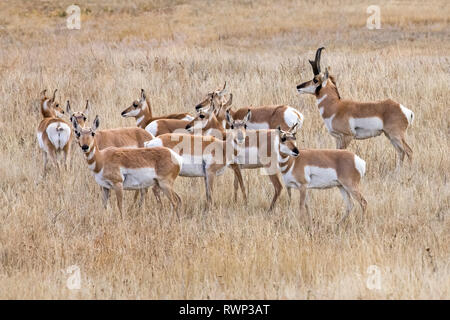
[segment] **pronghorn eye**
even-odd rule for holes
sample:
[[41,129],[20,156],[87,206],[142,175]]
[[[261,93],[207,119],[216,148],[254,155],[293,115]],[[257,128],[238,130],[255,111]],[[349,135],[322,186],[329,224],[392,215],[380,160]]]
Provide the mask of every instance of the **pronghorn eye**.
[[318,81],[315,77],[313,80],[314,83],[317,83]]
[[231,129],[234,129],[234,125],[231,125]]
[[247,129],[247,125],[245,123],[244,128]]
[[88,119],[84,116],[83,119],[85,121]]
[[95,132],[93,132],[91,134],[93,138],[95,136]]
[[80,137],[80,132],[76,132],[77,139],[78,138]]
[[138,104],[137,103],[133,103],[133,105],[136,109],[138,106]]

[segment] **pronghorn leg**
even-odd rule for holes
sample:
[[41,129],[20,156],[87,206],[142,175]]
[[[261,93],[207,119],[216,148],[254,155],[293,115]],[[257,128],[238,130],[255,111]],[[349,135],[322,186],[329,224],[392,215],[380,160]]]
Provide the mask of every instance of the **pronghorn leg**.
[[207,171],[206,180],[207,193],[208,209],[212,203],[212,195],[213,185],[215,174],[215,172],[213,172],[209,171],[208,173]]
[[148,188],[144,188],[139,190],[140,192],[140,198],[138,206],[140,208],[142,208],[142,206],[145,200],[146,195],[148,191]]
[[278,198],[281,193],[282,189],[282,185],[279,178],[278,174],[274,174],[276,175],[269,175],[269,177],[274,187],[275,191],[275,193],[270,206],[268,211],[272,211]]
[[307,206],[306,199],[306,187],[305,185],[301,185],[299,189],[300,197],[300,211],[303,215],[304,214],[303,212],[304,210],[306,214],[308,219],[309,226],[312,227],[312,222],[309,210],[309,207]]
[[232,170],[233,168],[234,174],[234,196],[235,202],[237,199],[237,195],[238,183],[240,187],[243,195],[244,201],[246,204],[247,202],[247,197],[245,187],[242,176],[240,168],[238,165],[231,165]]
[[121,217],[123,216],[122,208],[123,196],[123,185],[120,181],[119,183],[115,183],[113,186],[113,188],[115,192],[117,200],[117,206],[118,206]]
[[412,156],[413,152],[409,145],[407,143],[404,137],[403,136],[402,141],[404,149],[404,151],[405,151],[408,158],[409,163],[413,162],[412,161]]
[[391,143],[394,147],[397,152],[398,156],[397,160],[396,167],[395,171],[398,172],[401,167],[403,163],[404,159],[406,153],[405,152],[401,138],[393,137],[389,137]]
[[348,216],[353,207],[353,202],[349,193],[343,186],[339,186],[339,189],[346,205],[346,211],[345,213],[338,223],[339,226]]
[[107,206],[110,195],[110,189],[108,189],[104,187],[100,188],[102,189],[102,200],[104,209],[107,209]]
[[160,195],[160,189],[159,185],[155,184],[152,188],[153,193],[160,207],[162,207],[163,206],[162,201]]
[[179,219],[179,208],[181,204],[181,200],[179,196],[173,191],[172,184],[163,181],[159,181],[159,185],[164,194],[167,196],[172,206],[172,207],[176,213],[176,214]]
[[291,202],[291,187],[286,187],[286,189],[288,194],[289,200],[289,205]]
[[341,148],[339,149],[346,149],[353,139],[353,137],[349,135],[343,135],[341,138]]
[[54,165],[55,166],[58,173],[59,174],[60,169],[59,164],[57,160],[57,156],[56,152],[53,148],[49,148],[49,153],[48,151],[51,160]]
[[45,151],[43,151],[43,164],[44,162],[43,169],[43,178],[47,177],[46,176],[47,168],[48,159],[47,152]]
[[71,166],[71,142],[68,142],[64,148],[63,153],[64,151],[64,162],[65,170],[68,171],[70,170]]
[[362,216],[364,217],[365,212],[367,208],[367,202],[358,189],[354,188],[351,188],[349,191],[353,197],[353,198],[357,200],[361,207],[363,215]]
[[135,190],[135,192],[133,200],[133,204],[137,204],[136,203],[140,194],[140,190]]

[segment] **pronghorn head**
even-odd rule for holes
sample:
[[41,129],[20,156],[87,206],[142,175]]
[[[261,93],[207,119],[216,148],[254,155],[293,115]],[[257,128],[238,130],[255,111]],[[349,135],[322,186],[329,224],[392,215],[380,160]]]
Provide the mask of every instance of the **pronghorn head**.
[[72,119],[72,123],[74,128],[74,131],[78,141],[78,143],[84,153],[89,153],[91,149],[92,149],[94,145],[94,141],[95,133],[97,129],[99,126],[99,119],[98,114],[94,119],[92,127],[81,127],[75,119]]
[[67,100],[66,109],[67,112],[70,118],[70,122],[73,123],[74,119],[81,127],[84,127],[87,120],[88,112],[89,114],[90,105],[89,100],[86,101],[86,105],[83,111],[79,111],[73,112],[71,109],[69,100]]
[[314,78],[311,80],[298,85],[296,90],[301,94],[311,94],[318,95],[320,89],[326,87],[329,76],[328,69],[326,69],[324,74],[321,72],[320,61],[321,53],[324,47],[320,47],[322,48],[317,49],[315,59],[314,61],[310,60],[309,61],[313,70]]
[[44,116],[62,117],[64,113],[64,111],[56,100],[56,95],[57,89],[55,89],[51,98],[47,97],[46,94],[47,90],[43,90],[41,93],[42,98],[41,99],[41,111]]
[[205,128],[214,115],[215,108],[214,107],[212,103],[208,108],[203,108],[198,111],[196,118],[195,118],[190,122],[186,125],[185,129],[190,133],[192,133],[197,130],[201,130]]
[[227,88],[226,87],[226,83],[225,81],[223,88],[220,88],[212,92],[207,94],[203,101],[196,105],[195,108],[198,113],[201,109],[208,108],[212,105],[214,107],[216,115],[218,114],[232,104],[232,95],[230,92],[230,97],[227,101],[225,97],[225,96]]
[[297,129],[297,124],[296,124],[287,131],[283,131],[279,125],[278,127],[278,131],[280,142],[280,152],[289,156],[297,157],[299,155],[299,151],[296,145],[296,136],[295,136]]
[[230,109],[227,109],[225,115],[226,113],[226,120],[230,128],[231,129],[227,132],[231,132],[232,138],[235,143],[239,145],[241,145],[245,143],[246,136],[247,122],[250,121],[251,117],[251,111],[249,108],[245,117],[241,120],[234,120],[229,110]]
[[121,113],[122,117],[137,117],[141,115],[142,111],[148,108],[148,103],[146,97],[146,95],[144,89],[141,89],[141,95],[139,99],[140,100],[137,100],[133,101],[132,105],[128,107]]

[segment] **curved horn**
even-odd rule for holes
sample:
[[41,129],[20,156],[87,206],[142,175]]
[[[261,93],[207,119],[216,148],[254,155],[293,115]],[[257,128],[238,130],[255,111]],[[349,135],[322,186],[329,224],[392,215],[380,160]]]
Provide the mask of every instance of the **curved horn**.
[[90,107],[90,103],[89,100],[86,100],[86,105],[84,111],[85,116],[87,116],[89,112]]
[[319,73],[321,72],[320,63],[321,53],[323,49],[326,49],[323,47],[319,47],[321,48],[317,49],[315,59],[316,64],[318,72]]
[[53,93],[53,95],[51,99],[52,102],[54,102],[56,98],[56,93],[58,89],[55,89]]

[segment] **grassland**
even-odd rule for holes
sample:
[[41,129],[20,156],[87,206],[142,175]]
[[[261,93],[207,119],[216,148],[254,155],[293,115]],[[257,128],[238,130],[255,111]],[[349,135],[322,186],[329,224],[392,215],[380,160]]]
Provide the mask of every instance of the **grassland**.
[[[450,99],[450,6],[448,1],[381,1],[381,30],[366,29],[366,7],[373,3],[348,1],[132,1],[78,1],[82,14],[81,30],[67,30],[65,10],[71,1],[31,1],[5,0],[0,5],[0,298],[59,299],[95,298],[158,299],[227,299],[231,298],[280,299],[361,299],[450,299],[449,133],[448,106]],[[367,173],[361,189],[369,204],[364,220],[356,205],[345,228],[334,228],[345,207],[338,190],[309,191],[309,203],[314,222],[310,236],[298,209],[298,193],[290,204],[284,191],[274,212],[266,212],[273,191],[268,179],[251,170],[244,173],[249,192],[249,204],[233,200],[231,172],[217,179],[214,209],[204,214],[204,188],[202,180],[178,178],[175,188],[185,202],[178,222],[166,203],[165,210],[159,210],[154,198],[149,196],[143,210],[132,207],[132,195],[127,193],[125,205],[128,209],[123,219],[119,219],[113,196],[112,208],[102,209],[100,192],[78,149],[74,147],[73,168],[59,177],[51,173],[42,181],[42,157],[35,134],[40,117],[36,103],[40,90],[59,88],[59,101],[71,100],[73,109],[81,109],[86,98],[92,100],[92,116],[100,114],[102,128],[136,125],[132,120],[121,118],[119,113],[138,97],[140,88],[146,89],[155,114],[191,111],[204,95],[227,81],[234,96],[233,107],[268,104],[291,104],[304,114],[306,120],[297,140],[303,148],[334,148],[334,141],[326,131],[313,98],[296,94],[295,85],[312,77],[308,60],[320,45],[326,46],[321,63],[330,67],[343,97],[362,100],[395,99],[414,111],[416,118],[407,135],[414,152],[414,161],[395,176],[395,150],[384,137],[351,143],[350,149],[367,161]],[[79,265],[82,281],[80,290],[69,290],[66,285],[67,275],[61,271],[72,265]],[[368,266],[376,265],[382,274],[380,290],[367,289]]]

